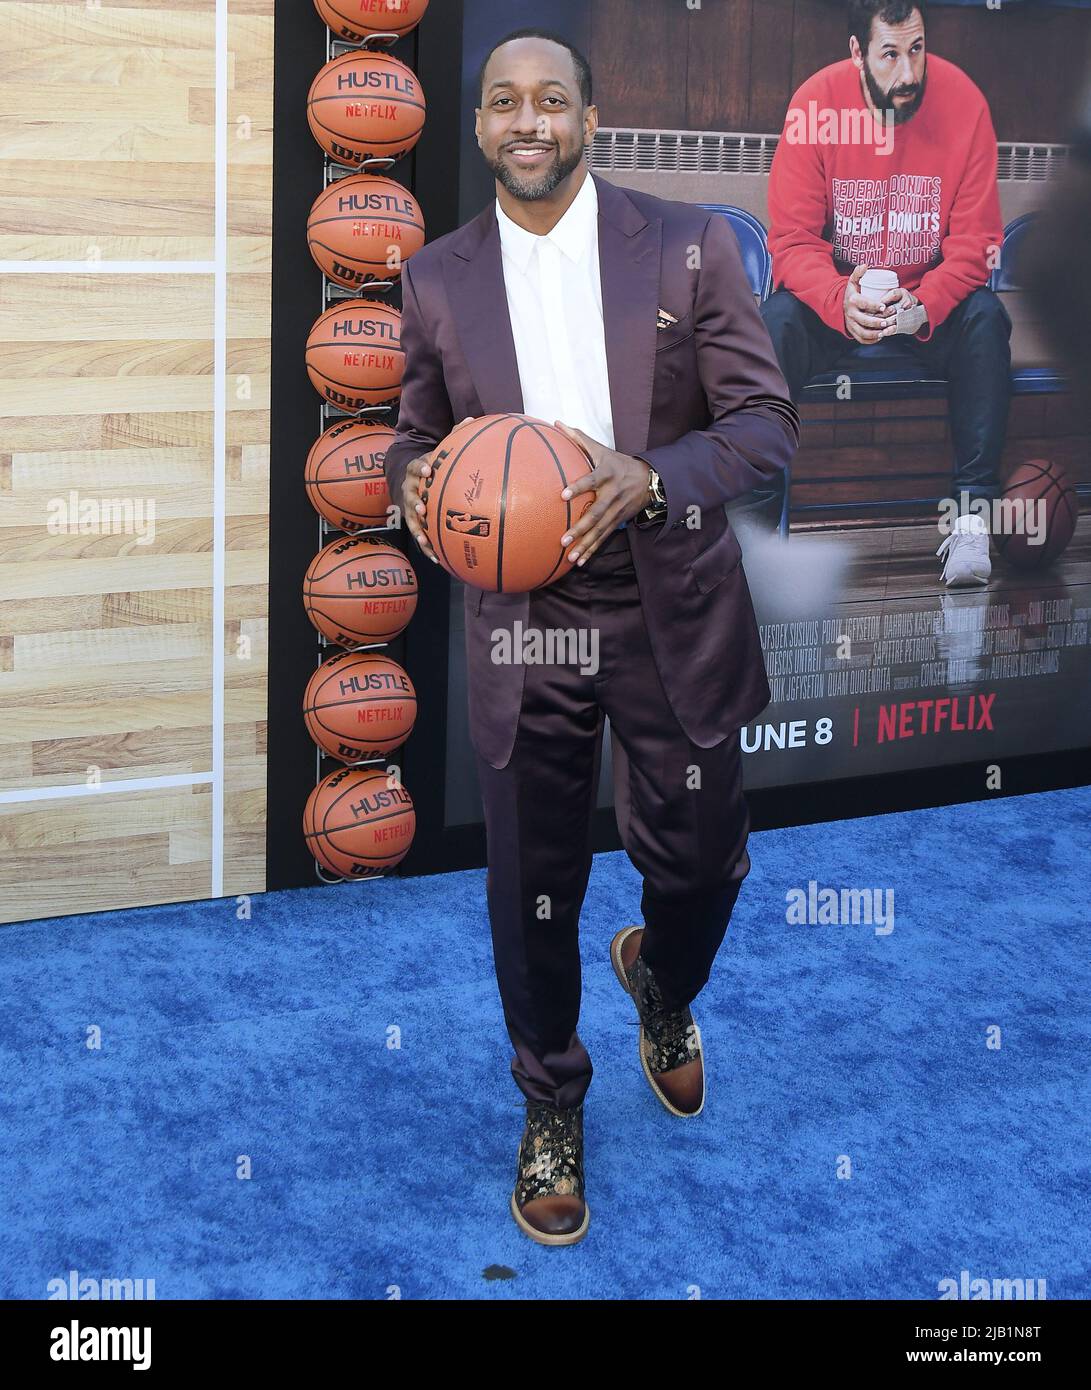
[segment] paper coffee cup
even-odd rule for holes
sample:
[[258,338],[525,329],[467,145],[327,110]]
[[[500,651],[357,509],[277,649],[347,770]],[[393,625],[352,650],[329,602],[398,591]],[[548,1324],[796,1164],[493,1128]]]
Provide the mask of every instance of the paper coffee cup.
[[877,269],[868,269],[862,277],[859,283],[859,292],[866,299],[875,304],[882,305],[885,297],[892,291],[899,289],[899,282],[897,273],[891,270]]

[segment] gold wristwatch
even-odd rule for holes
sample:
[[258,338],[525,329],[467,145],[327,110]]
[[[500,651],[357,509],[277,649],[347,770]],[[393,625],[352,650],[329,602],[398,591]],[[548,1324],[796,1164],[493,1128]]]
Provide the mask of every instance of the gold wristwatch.
[[649,465],[649,482],[648,486],[654,500],[653,504],[649,504],[644,510],[643,515],[651,519],[657,519],[667,511],[667,503],[660,476],[656,470]]

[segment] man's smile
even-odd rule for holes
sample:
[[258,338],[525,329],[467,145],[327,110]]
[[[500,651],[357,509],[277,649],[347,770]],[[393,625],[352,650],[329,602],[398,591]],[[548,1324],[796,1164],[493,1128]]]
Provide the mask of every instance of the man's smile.
[[521,168],[535,168],[542,164],[554,151],[554,146],[535,141],[525,141],[512,144],[506,148],[505,153],[513,162]]

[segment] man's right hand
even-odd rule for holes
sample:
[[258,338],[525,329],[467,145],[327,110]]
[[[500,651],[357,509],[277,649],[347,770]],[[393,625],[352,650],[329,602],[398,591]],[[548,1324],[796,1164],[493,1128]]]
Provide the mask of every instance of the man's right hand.
[[411,460],[407,466],[403,486],[402,511],[407,527],[420,548],[435,564],[438,560],[421,524],[421,520],[426,511],[424,496],[421,490],[422,481],[430,475],[432,461],[440,446],[438,445],[430,453]]
[[896,316],[895,307],[886,303],[880,304],[865,298],[859,291],[860,282],[868,267],[862,264],[855,268],[846,287],[844,299],[844,319],[847,334],[861,344],[870,345],[876,343],[896,332]]
[[[410,461],[407,467],[403,485],[402,502],[402,513],[409,531],[425,555],[435,563],[440,563],[420,521],[426,514],[426,504],[421,482],[431,475],[433,461],[441,446],[437,444],[433,450]],[[475,417],[467,417],[459,424],[464,424]]]

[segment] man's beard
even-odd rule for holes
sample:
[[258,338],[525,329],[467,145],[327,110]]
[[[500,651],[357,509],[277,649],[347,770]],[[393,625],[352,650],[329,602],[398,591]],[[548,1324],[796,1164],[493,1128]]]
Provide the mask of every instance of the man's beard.
[[905,88],[899,85],[889,93],[884,93],[874,78],[865,58],[864,63],[864,75],[872,102],[885,119],[888,111],[893,125],[904,124],[916,114],[923,101],[927,83],[927,64],[923,72],[921,80],[913,100],[901,106],[895,105],[894,95],[904,94]]
[[557,148],[552,165],[532,179],[523,179],[499,158],[486,160],[487,165],[506,190],[521,201],[535,201],[549,196],[578,166],[585,159],[582,145],[563,157]]

